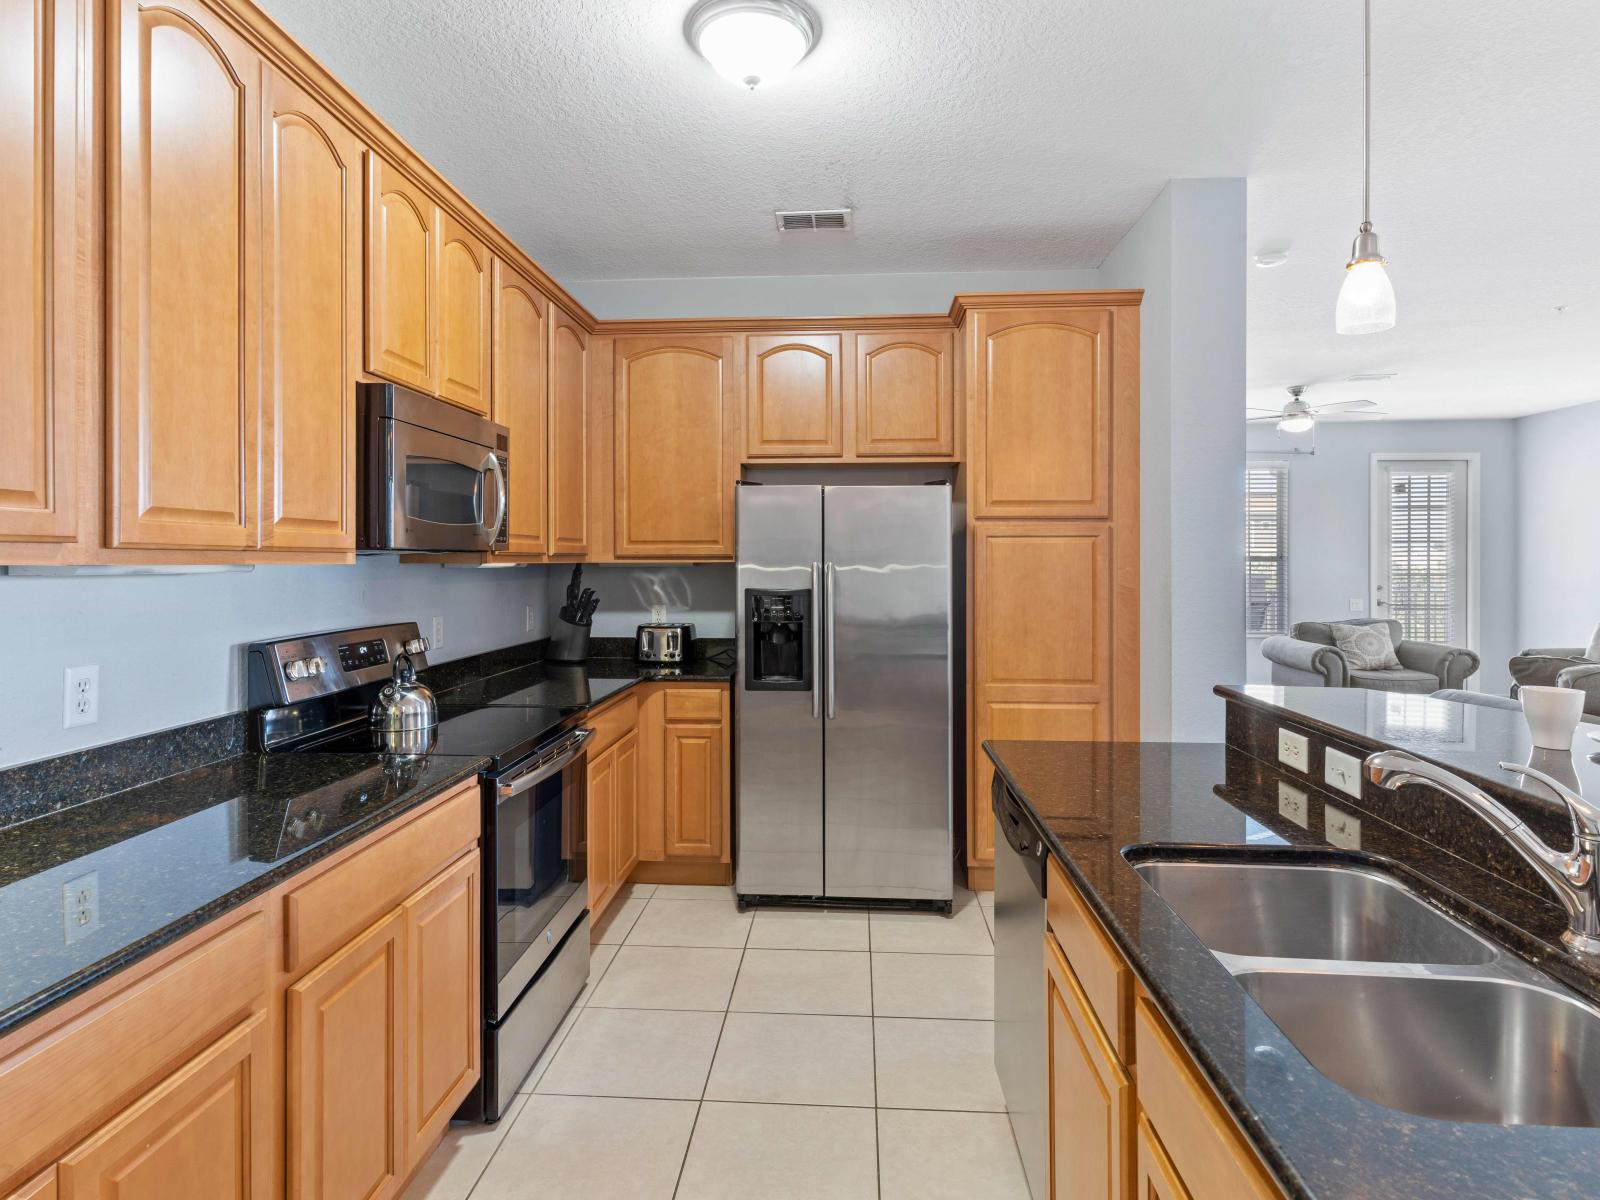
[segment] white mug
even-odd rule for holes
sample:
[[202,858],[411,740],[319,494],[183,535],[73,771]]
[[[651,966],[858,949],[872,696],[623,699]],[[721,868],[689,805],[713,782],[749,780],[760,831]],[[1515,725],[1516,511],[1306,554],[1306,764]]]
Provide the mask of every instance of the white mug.
[[1518,693],[1535,747],[1570,752],[1577,726],[1582,717],[1585,693],[1573,688],[1541,686],[1523,686]]

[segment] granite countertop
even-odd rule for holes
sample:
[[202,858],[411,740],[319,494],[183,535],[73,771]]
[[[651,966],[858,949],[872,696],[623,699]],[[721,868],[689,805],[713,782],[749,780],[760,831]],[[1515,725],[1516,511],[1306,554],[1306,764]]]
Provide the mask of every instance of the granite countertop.
[[[1155,844],[1199,856],[1247,849],[1297,860],[1379,861],[1413,887],[1529,960],[1539,961],[1539,947],[1550,948],[1564,924],[1560,911],[1494,874],[1440,849],[1433,842],[1374,816],[1363,816],[1361,856],[1335,849],[1321,837],[1323,794],[1241,750],[1211,744],[1006,742],[985,745],[1007,785],[1031,808],[1055,855],[1078,884],[1154,998],[1289,1194],[1311,1200],[1387,1197],[1427,1200],[1593,1197],[1600,1131],[1576,1128],[1492,1125],[1432,1119],[1380,1106],[1340,1087],[1315,1069],[1166,904],[1146,886],[1122,852],[1129,846]],[[1279,815],[1278,781],[1291,781],[1308,793],[1309,830]],[[1581,972],[1567,971],[1565,980],[1592,998],[1600,993]]]

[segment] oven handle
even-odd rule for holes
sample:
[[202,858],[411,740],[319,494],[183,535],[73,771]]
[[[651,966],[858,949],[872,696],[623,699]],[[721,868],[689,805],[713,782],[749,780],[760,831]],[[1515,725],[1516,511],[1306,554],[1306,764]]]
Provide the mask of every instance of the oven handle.
[[572,744],[572,748],[550,762],[517,778],[514,783],[502,785],[497,788],[498,801],[503,801],[517,796],[563,770],[583,752],[585,743],[595,734],[592,728],[580,728],[568,737]]

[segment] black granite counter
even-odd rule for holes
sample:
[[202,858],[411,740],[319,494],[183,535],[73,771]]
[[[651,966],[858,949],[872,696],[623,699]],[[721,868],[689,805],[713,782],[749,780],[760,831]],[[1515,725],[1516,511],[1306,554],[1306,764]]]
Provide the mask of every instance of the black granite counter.
[[735,669],[730,655],[699,655],[685,664],[669,665],[640,664],[630,657],[594,658],[571,664],[546,660],[499,673],[466,680],[436,693],[441,709],[478,706],[545,706],[573,713],[602,704],[635,685],[646,682],[728,683]]
[[[1325,805],[1361,806],[1223,745],[999,742],[985,747],[1006,784],[1034,812],[1054,854],[1073,877],[1178,1033],[1290,1195],[1318,1200],[1357,1198],[1424,1200],[1593,1197],[1599,1194],[1600,1131],[1527,1125],[1511,1127],[1431,1119],[1380,1106],[1340,1087],[1316,1070],[1167,905],[1148,888],[1123,853],[1129,846],[1161,846],[1195,856],[1248,850],[1298,860],[1335,858],[1377,864],[1529,961],[1537,963],[1592,999],[1600,995],[1595,981],[1559,952],[1555,943],[1565,923],[1559,908],[1481,864],[1442,848],[1423,830],[1409,830],[1403,814],[1362,811],[1361,853],[1338,850],[1322,837]],[[1305,827],[1279,814],[1280,781],[1306,793]]]

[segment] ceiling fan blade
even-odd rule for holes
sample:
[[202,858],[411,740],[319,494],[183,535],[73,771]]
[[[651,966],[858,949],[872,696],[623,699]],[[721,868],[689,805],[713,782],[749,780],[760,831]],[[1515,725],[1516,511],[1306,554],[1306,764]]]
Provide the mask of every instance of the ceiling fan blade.
[[1390,415],[1386,413],[1374,410],[1320,414],[1318,420],[1340,421],[1381,419]]
[[1376,402],[1369,399],[1361,399],[1313,406],[1313,411],[1319,414],[1357,411],[1376,407]]
[[1282,420],[1281,414],[1274,413],[1270,415],[1264,416],[1247,418],[1245,423],[1259,423],[1271,421],[1276,422]]
[[1250,412],[1266,414],[1281,414],[1281,409],[1272,408],[1247,407],[1246,411]]

